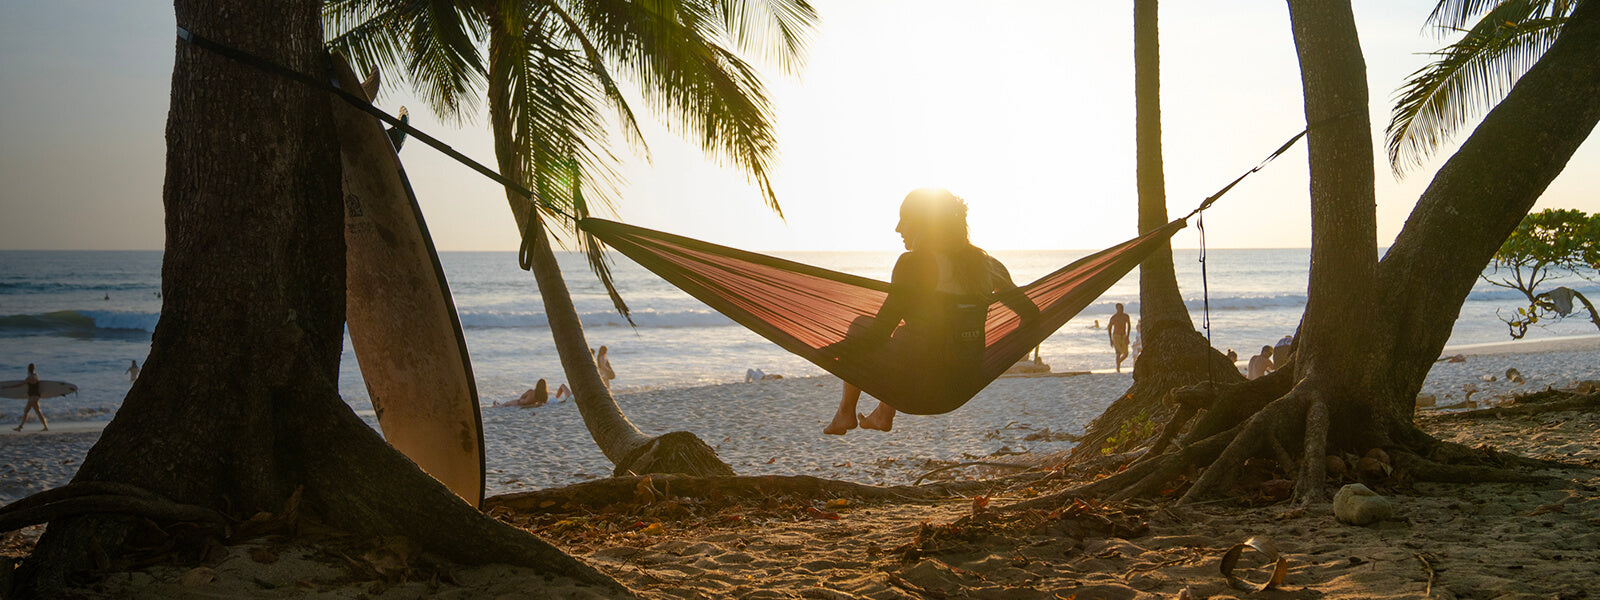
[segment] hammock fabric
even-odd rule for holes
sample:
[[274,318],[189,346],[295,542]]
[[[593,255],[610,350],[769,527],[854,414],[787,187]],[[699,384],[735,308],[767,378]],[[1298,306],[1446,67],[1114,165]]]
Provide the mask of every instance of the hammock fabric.
[[1143,261],[1154,250],[1185,225],[1182,219],[1077,261],[1019,288],[1040,310],[1039,317],[1024,324],[1017,313],[997,300],[989,305],[985,327],[986,349],[981,365],[973,372],[929,386],[939,373],[883,353],[855,352],[832,345],[843,341],[856,318],[876,316],[888,293],[889,283],[607,220],[585,217],[578,225],[626,256],[741,325],[848,382],[902,412],[925,415],[946,413],[959,408]]

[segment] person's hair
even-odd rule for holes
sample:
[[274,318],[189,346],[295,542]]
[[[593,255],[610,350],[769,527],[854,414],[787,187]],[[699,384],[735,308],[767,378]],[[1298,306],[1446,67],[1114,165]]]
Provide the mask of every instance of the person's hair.
[[546,379],[540,378],[537,382],[534,390],[537,395],[542,397],[548,395],[548,385]]
[[1124,308],[1124,304],[1119,302],[1120,303],[1115,303],[1115,307],[1120,310]]
[[1262,348],[1263,355],[1271,355],[1273,351],[1273,346],[1268,345],[1264,345]]
[[27,368],[29,372],[33,372],[35,370],[35,366],[33,363],[29,363],[27,367]]
[[598,353],[602,355],[607,354],[608,350],[607,346],[601,345],[599,349]]
[[912,220],[921,226],[923,237],[918,241],[919,246],[942,253],[950,259],[954,276],[966,289],[988,293],[992,287],[987,266],[987,253],[970,243],[967,216],[968,209],[965,201],[943,188],[918,188],[907,194],[901,206],[900,215],[902,220]]

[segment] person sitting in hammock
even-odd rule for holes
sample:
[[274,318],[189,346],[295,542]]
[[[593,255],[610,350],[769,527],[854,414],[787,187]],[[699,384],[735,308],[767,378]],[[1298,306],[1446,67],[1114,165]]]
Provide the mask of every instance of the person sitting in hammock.
[[[1039,310],[1016,286],[1004,265],[968,241],[967,206],[963,200],[943,189],[924,188],[911,191],[902,203],[897,231],[902,237],[906,250],[894,266],[889,293],[875,317],[856,318],[844,340],[829,348],[837,355],[887,353],[904,367],[900,374],[913,386],[933,392],[966,378],[976,377],[986,349],[984,325],[990,303],[997,297],[1026,321],[1038,316]],[[836,414],[823,433],[838,436],[858,426],[881,431],[890,431],[897,409],[883,402],[869,415],[859,415],[855,409],[862,391],[846,381]]]

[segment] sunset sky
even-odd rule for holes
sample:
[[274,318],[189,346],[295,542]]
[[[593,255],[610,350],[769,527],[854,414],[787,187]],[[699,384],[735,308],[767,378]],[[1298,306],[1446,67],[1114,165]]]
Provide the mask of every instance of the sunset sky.
[[[719,165],[654,122],[639,102],[654,163],[631,158],[617,216],[623,221],[735,246],[759,250],[896,250],[895,210],[906,191],[921,186],[944,186],[969,200],[974,243],[989,249],[1082,249],[1106,247],[1135,234],[1131,3],[1028,0],[812,0],[822,16],[806,70],[797,78],[769,78],[777,110],[781,156],[775,181],[787,221],[779,221],[740,174]],[[170,2],[57,0],[0,4],[0,207],[9,225],[0,249],[159,249],[162,245],[163,136],[175,38]],[[1161,10],[1164,139],[1170,212],[1181,215],[1304,127],[1298,71],[1284,3],[1251,1],[1169,2]],[[517,233],[502,195],[492,183],[422,144],[408,144],[401,154],[440,250],[515,250]],[[1309,232],[1305,153],[1302,145],[1236,189],[1207,214],[1208,243],[1214,247],[1307,247]],[[1359,0],[1354,6],[1369,70],[1375,146],[1378,156],[1395,89],[1443,43],[1421,27],[1433,1]],[[486,164],[494,164],[486,117],[459,128],[442,124],[405,90],[390,86],[377,103],[391,113],[408,104],[413,124]],[[1443,157],[1435,158],[1400,182],[1378,165],[1379,244],[1389,244]],[[1600,211],[1593,178],[1600,176],[1600,143],[1585,144],[1538,206]],[[1198,243],[1192,230],[1174,238],[1179,247]]]

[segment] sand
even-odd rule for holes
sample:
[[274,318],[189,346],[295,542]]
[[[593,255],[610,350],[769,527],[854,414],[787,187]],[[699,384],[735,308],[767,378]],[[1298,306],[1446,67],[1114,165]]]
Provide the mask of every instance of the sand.
[[[1338,524],[1326,503],[1299,510],[1282,504],[1249,508],[1225,503],[1178,508],[1142,504],[1069,506],[1056,514],[975,511],[973,498],[892,502],[847,498],[842,505],[813,497],[656,502],[601,511],[507,517],[621,580],[646,598],[1174,598],[1186,587],[1194,598],[1584,598],[1600,579],[1600,471],[1548,471],[1552,484],[1401,485],[1381,490],[1398,504],[1395,518],[1364,527]],[[623,395],[618,403],[646,431],[689,429],[701,434],[741,475],[804,475],[901,485],[938,466],[1012,459],[1013,452],[1043,453],[1070,447],[1062,432],[1075,433],[1130,382],[1127,375],[1094,374],[1075,377],[1001,379],[960,412],[942,417],[901,417],[892,433],[856,431],[839,438],[818,435],[837,397],[837,382],[822,377]],[[162,566],[109,577],[84,593],[101,597],[413,598],[596,597],[593,592],[520,569],[501,566],[464,567],[412,558],[420,567],[386,571],[283,540],[238,546],[202,565]],[[606,475],[606,466],[573,419],[571,405],[485,411],[492,493],[551,487]],[[1423,392],[1460,400],[1468,383],[1479,386],[1472,399],[1490,405],[1518,393],[1600,379],[1600,337],[1555,346],[1528,344],[1473,349],[1465,362],[1438,364]],[[1497,420],[1453,419],[1438,410],[1420,412],[1419,423],[1441,438],[1600,468],[1600,415],[1568,412]],[[66,481],[97,432],[79,431],[0,437],[0,490],[7,500]],[[1224,550],[1255,535],[1270,539],[1289,561],[1281,591],[1253,594],[1230,587],[1217,570]],[[1011,478],[983,491],[994,508],[1056,489]],[[1244,580],[1259,583],[1268,575],[1258,554],[1246,553],[1240,567]],[[995,477],[1002,471],[966,466],[937,475],[959,479]],[[11,536],[10,547],[23,549],[36,528]],[[1517,368],[1526,379],[1521,385],[1503,380],[1506,368]]]

